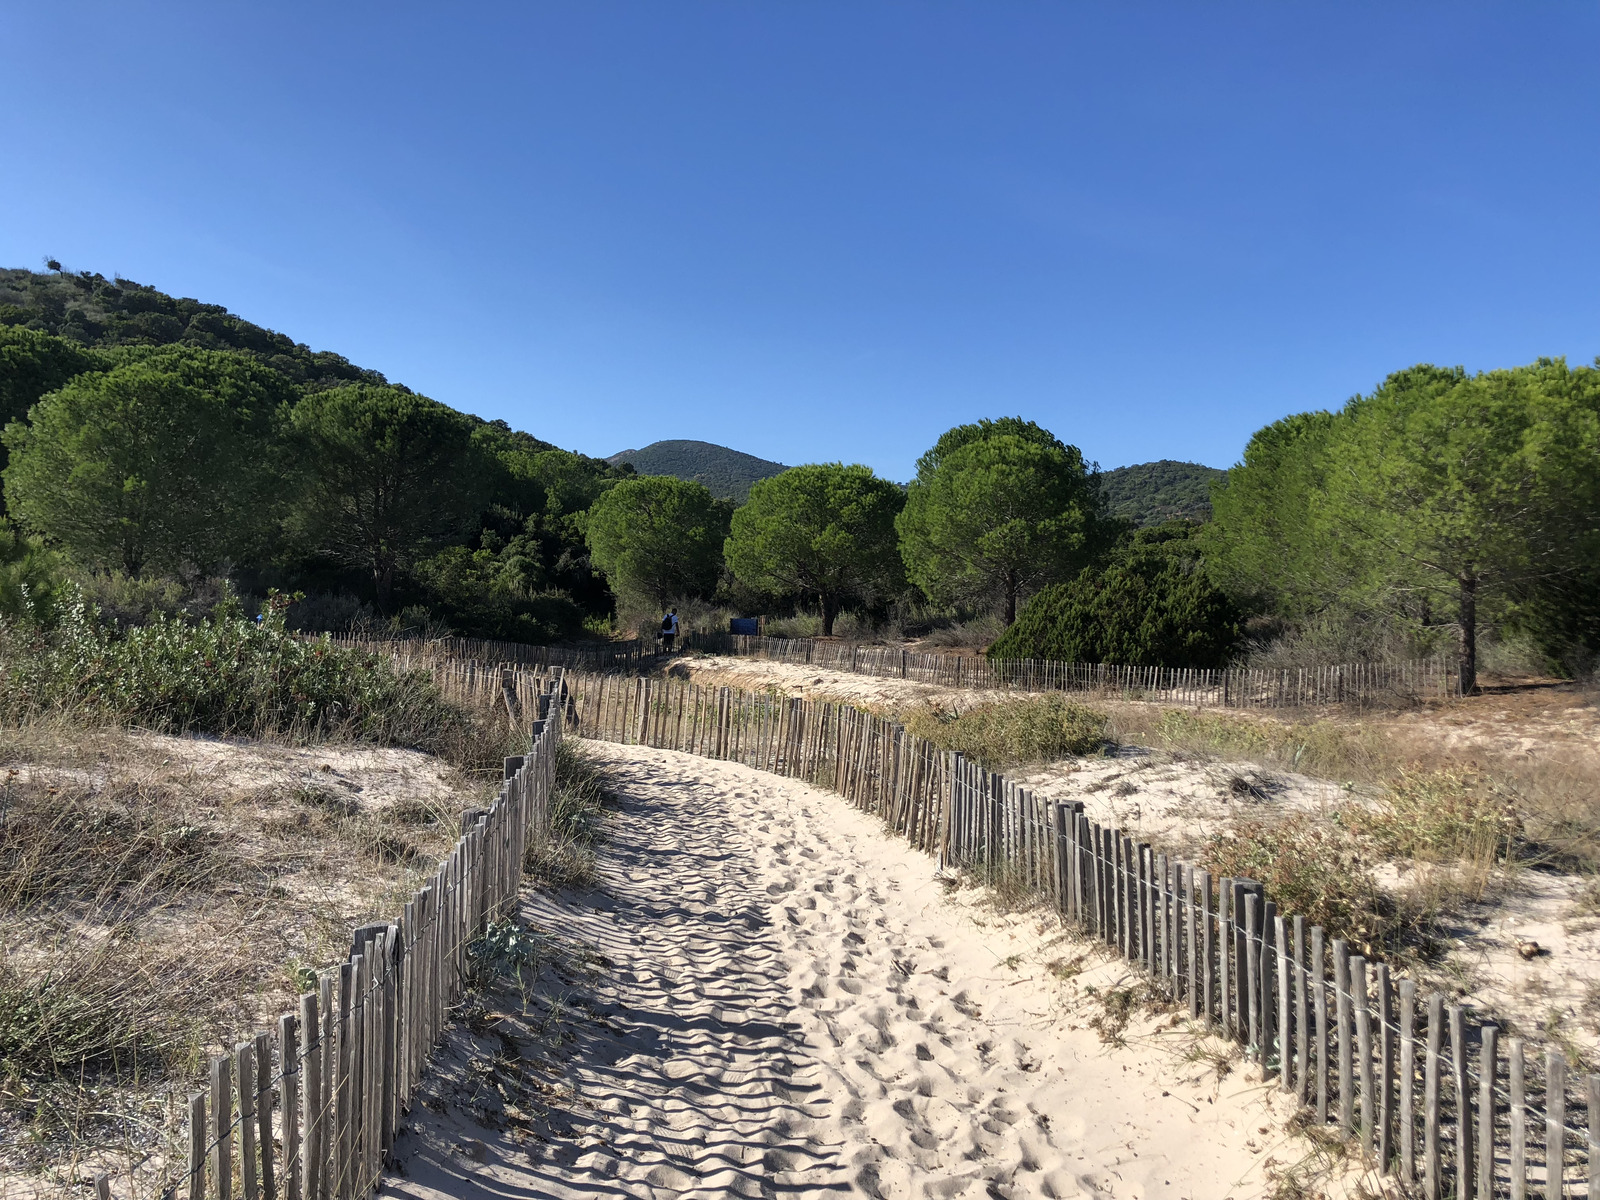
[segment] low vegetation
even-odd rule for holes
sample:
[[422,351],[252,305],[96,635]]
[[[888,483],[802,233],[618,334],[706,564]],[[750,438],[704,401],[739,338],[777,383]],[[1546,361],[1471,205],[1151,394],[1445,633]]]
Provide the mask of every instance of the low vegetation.
[[551,799],[551,836],[546,844],[529,846],[524,873],[543,886],[554,888],[585,888],[596,881],[595,848],[601,838],[601,822],[610,797],[608,774],[604,764],[576,740],[566,739],[558,743],[555,784]]
[[914,710],[902,718],[907,729],[940,749],[957,751],[990,769],[1100,752],[1106,744],[1107,718],[1103,712],[1056,695],[1039,695],[984,704],[960,711],[931,707]]
[[[467,711],[447,701],[427,674],[397,670],[392,660],[289,635],[278,604],[254,621],[229,602],[199,621],[176,615],[123,629],[74,600],[51,626],[12,621],[0,626],[5,710],[0,724],[0,1170],[30,1170],[89,1146],[119,1146],[134,1160],[160,1147],[170,1100],[197,1082],[208,1055],[260,1022],[260,1012],[287,1008],[319,967],[342,958],[351,927],[389,916],[455,843],[462,811],[483,806],[499,783],[503,755],[522,749],[524,735],[493,710]],[[564,746],[558,761],[554,843],[530,856],[530,870],[547,885],[576,885],[591,878],[603,783],[600,769],[574,746]]]
[[443,699],[427,672],[400,670],[390,657],[292,636],[285,627],[286,598],[272,597],[266,612],[252,622],[236,602],[223,603],[205,620],[157,616],[145,624],[121,631],[80,599],[66,604],[53,624],[0,622],[0,717],[13,720],[40,713],[74,713],[88,720],[129,723],[168,733],[196,732],[227,736],[342,736],[437,751],[468,736],[470,720]]
[[1261,882],[1284,916],[1303,915],[1308,925],[1321,925],[1329,938],[1346,938],[1362,953],[1372,955],[1401,935],[1401,910],[1393,896],[1376,882],[1360,843],[1335,824],[1315,814],[1297,814],[1281,821],[1243,820],[1206,840],[1199,853],[1200,862],[1218,878],[1247,878]]

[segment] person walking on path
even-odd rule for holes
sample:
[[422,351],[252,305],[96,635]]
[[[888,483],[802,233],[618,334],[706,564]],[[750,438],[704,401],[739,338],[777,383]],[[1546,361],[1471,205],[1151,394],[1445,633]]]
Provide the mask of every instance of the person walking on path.
[[660,637],[663,653],[671,654],[679,631],[679,624],[675,606],[662,617]]

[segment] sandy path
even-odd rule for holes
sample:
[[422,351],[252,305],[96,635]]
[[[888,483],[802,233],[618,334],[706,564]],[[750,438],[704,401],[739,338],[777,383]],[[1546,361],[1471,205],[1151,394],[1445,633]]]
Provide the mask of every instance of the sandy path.
[[446,1195],[692,1197],[858,1194],[888,1197],[1255,1197],[1267,1191],[1267,1163],[1295,1162],[1304,1152],[1282,1134],[1256,1082],[1181,1059],[1182,1031],[1135,1021],[1126,1047],[1111,1048],[1083,1024],[1100,1009],[1083,994],[1127,980],[1122,966],[1063,938],[1052,920],[987,913],[969,891],[950,896],[928,859],[893,840],[838,799],[789,780],[672,752],[598,745],[624,778],[621,814],[612,819],[599,890],[580,896],[530,895],[527,920],[594,945],[610,965],[592,984],[560,1073],[573,1098],[538,1123],[472,1122],[443,1098],[463,1096],[467,1072],[446,1060],[437,1097],[416,1108],[383,1194],[429,1200]]

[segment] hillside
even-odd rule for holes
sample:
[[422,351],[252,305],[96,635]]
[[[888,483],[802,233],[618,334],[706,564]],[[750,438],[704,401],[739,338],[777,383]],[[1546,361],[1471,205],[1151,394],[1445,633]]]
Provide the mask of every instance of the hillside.
[[245,353],[310,391],[350,383],[386,384],[383,374],[358,367],[337,353],[312,350],[288,337],[240,318],[222,306],[169,295],[152,287],[119,277],[108,280],[98,273],[34,272],[29,270],[0,268],[0,324],[35,329],[90,347],[184,345]]
[[[8,447],[0,445],[7,490],[0,511],[0,536],[13,546],[12,522],[67,552],[77,569],[189,579],[215,574],[248,594],[304,592],[292,619],[305,629],[350,628],[394,618],[415,627],[533,643],[577,637],[586,618],[608,616],[613,602],[606,580],[591,566],[578,515],[626,471],[421,396],[333,352],[318,351],[212,304],[96,273],[0,269],[0,426],[29,419],[37,404],[71,384],[74,400],[50,408],[56,424],[32,425],[60,454],[35,454],[31,473],[14,471]],[[406,505],[391,512],[384,529],[356,528],[346,517],[349,497],[398,463],[411,473]],[[154,480],[155,513],[119,544],[102,535],[119,524],[118,489],[96,491],[81,482],[107,470]],[[193,430],[196,395],[246,397],[241,413],[267,414],[212,430],[202,452],[174,453],[175,440],[146,430]],[[138,424],[118,407],[124,387],[139,387]],[[341,466],[342,492],[319,486],[350,446],[355,457]],[[0,601],[7,597],[9,560],[0,552]],[[120,594],[95,597],[103,609],[122,612]],[[295,425],[303,411],[315,427]]]
[[774,476],[788,469],[784,464],[766,460],[722,446],[697,440],[664,440],[636,450],[624,450],[605,460],[614,466],[627,462],[641,475],[667,475],[702,483],[717,497],[744,502],[754,482]]
[[1175,517],[1204,521],[1211,517],[1209,489],[1211,483],[1225,475],[1225,471],[1195,463],[1169,460],[1113,468],[1102,474],[1102,490],[1111,516],[1128,520],[1141,527],[1157,524]]

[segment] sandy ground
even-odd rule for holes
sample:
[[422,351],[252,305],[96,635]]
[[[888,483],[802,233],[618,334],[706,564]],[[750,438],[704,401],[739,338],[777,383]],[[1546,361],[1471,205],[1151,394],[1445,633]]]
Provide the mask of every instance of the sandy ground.
[[1284,1102],[1193,1032],[1174,1013],[1143,1012],[1110,1044],[1089,1023],[1105,1013],[1097,997],[1135,983],[1124,965],[1063,934],[1052,915],[995,913],[975,890],[951,891],[928,860],[834,797],[787,779],[672,752],[589,743],[613,762],[621,792],[594,890],[578,895],[529,894],[522,913],[529,923],[586,946],[598,970],[586,979],[569,973],[563,1011],[577,1012],[552,1050],[549,1003],[538,1020],[511,1012],[457,1030],[398,1144],[399,1166],[380,1189],[390,1198],[811,1196],[1207,1198],[1265,1196],[1283,1171],[1312,1157],[1310,1146],[1283,1132]]
[[[1451,945],[1429,980],[1471,1006],[1508,1018],[1525,1036],[1555,1036],[1569,1048],[1600,1059],[1600,908],[1589,876],[1527,866],[1499,877],[1484,903],[1469,906],[1453,923]],[[1186,854],[1240,817],[1268,819],[1300,810],[1329,814],[1351,798],[1343,784],[1245,762],[1124,747],[1110,757],[1067,760],[1013,769],[1007,774],[1042,795],[1082,800],[1091,819],[1123,828],[1171,853]],[[1581,809],[1600,802],[1600,709],[1593,692],[1573,686],[1523,681],[1522,686],[1494,685],[1470,699],[1393,712],[1350,713],[1337,710],[1273,713],[1229,712],[1230,716],[1266,721],[1318,718],[1365,725],[1427,762],[1509,771],[1546,794],[1567,795]],[[683,660],[676,668],[705,684],[779,688],[788,693],[852,702],[888,711],[932,702],[963,708],[1016,693],[967,691],[755,659],[708,656]],[[1379,878],[1389,886],[1414,878],[1407,862],[1379,864]],[[1100,702],[1107,709],[1145,707],[1134,702]],[[1521,951],[1537,944],[1532,958]]]
[[670,666],[669,673],[707,686],[725,686],[752,689],[778,688],[786,695],[845,701],[877,709],[895,709],[937,701],[957,701],[965,706],[1018,695],[1011,691],[959,689],[891,677],[883,678],[797,664],[734,656],[696,655],[681,658]]

